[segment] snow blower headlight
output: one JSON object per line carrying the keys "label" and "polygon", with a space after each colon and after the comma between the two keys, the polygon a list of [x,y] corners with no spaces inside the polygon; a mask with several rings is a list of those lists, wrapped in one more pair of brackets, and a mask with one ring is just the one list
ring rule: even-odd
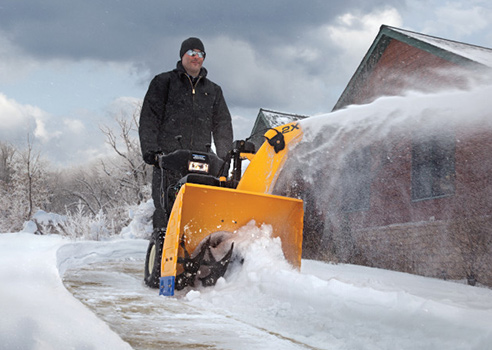
{"label": "snow blower headlight", "polygon": [[210,164],[201,162],[193,161],[189,161],[188,165],[188,169],[190,172],[194,172],[207,173],[209,172],[209,165]]}

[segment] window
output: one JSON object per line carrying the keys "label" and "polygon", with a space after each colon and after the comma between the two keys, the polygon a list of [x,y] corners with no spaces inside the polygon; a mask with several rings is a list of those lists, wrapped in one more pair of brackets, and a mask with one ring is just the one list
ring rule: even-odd
{"label": "window", "polygon": [[455,189],[454,183],[455,175],[455,141],[454,132],[442,130],[438,133],[414,138],[412,148],[412,200],[421,200],[435,198],[452,195]]}
{"label": "window", "polygon": [[342,211],[347,212],[366,210],[370,208],[371,164],[371,156],[370,147],[367,147],[353,152],[347,156],[341,175],[342,191]]}

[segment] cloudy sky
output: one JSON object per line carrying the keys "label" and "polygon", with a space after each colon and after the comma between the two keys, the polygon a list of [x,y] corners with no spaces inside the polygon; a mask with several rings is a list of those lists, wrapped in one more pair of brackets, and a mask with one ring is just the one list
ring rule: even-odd
{"label": "cloudy sky", "polygon": [[174,68],[179,56],[179,46],[186,37],[199,36],[204,43],[207,55],[204,65],[208,70],[210,79],[221,85],[232,115],[236,139],[248,136],[260,108],[309,115],[329,113],[383,24],[486,47],[492,48],[492,3],[488,0],[352,0],[336,1],[314,0],[252,0],[246,1],[224,0],[90,0],[78,1],[56,0],[3,0],[0,4],[0,141],[13,143],[21,147],[27,143],[27,134],[31,133],[34,146],[46,158],[58,165],[70,165],[105,153],[104,138],[99,129],[101,125],[111,126],[115,115],[131,115],[144,96],[151,78],[157,74]]}

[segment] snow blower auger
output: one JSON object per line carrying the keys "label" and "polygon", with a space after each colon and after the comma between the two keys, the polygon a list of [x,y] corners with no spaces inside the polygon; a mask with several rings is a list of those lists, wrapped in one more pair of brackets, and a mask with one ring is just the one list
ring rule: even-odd
{"label": "snow blower auger", "polygon": [[[233,253],[235,232],[252,220],[258,225],[265,224],[272,225],[272,237],[279,237],[286,260],[295,267],[300,268],[302,248],[303,203],[300,199],[271,195],[271,193],[290,148],[302,139],[302,130],[296,122],[268,130],[265,135],[266,141],[255,154],[254,144],[247,141],[235,141],[230,154],[233,167],[230,177],[222,176],[224,162],[214,154],[180,150],[160,157],[159,165],[165,169],[186,169],[184,176],[175,187],[169,188],[165,196],[172,196],[176,193],[169,217],[165,238],[161,235],[151,239],[146,259],[145,280],[146,284],[156,288],[159,280],[160,295],[173,296],[176,289],[180,290],[188,286],[195,287],[200,283],[204,286],[214,285],[219,278],[225,274]],[[242,176],[241,164],[244,159],[251,160],[249,165]]]}

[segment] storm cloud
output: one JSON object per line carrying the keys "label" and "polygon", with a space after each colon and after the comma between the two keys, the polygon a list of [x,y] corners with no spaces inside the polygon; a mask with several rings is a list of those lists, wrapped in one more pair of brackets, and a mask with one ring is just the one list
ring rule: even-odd
{"label": "storm cloud", "polygon": [[[221,86],[232,114],[236,136],[245,137],[251,129],[259,107],[311,116],[331,110],[383,24],[490,47],[492,43],[490,18],[492,14],[491,5],[481,0],[472,0],[463,5],[457,1],[433,0],[400,1],[394,0],[363,1],[359,0],[333,1],[271,0],[267,1],[183,0],[114,0],[110,1],[88,0],[81,2],[58,0],[33,1],[3,0],[0,6],[0,92],[4,97],[3,119],[21,115],[33,125],[38,125],[42,115],[45,143],[53,142],[67,125],[81,125],[77,130],[83,138],[85,130],[97,130],[97,123],[109,122],[108,108],[123,97],[141,101],[152,76],[173,69],[179,58],[179,46],[186,37],[197,36],[204,42],[207,55],[204,65],[209,72],[209,78]],[[0,125],[0,137],[25,133],[25,128],[13,132]],[[57,148],[65,150],[70,147],[57,141]]]}

